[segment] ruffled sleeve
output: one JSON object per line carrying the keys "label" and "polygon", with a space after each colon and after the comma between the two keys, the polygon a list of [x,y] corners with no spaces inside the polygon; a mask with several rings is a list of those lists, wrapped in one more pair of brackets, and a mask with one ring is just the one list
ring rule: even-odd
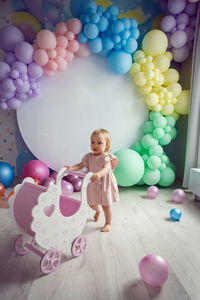
{"label": "ruffled sleeve", "polygon": [[85,168],[86,167],[88,170],[89,168],[89,161],[91,153],[86,154],[82,159],[82,162]]}
{"label": "ruffled sleeve", "polygon": [[112,154],[109,153],[105,155],[103,161],[104,159],[103,165],[104,165],[108,162],[112,163],[111,164],[112,170],[117,166],[119,159],[115,156]]}

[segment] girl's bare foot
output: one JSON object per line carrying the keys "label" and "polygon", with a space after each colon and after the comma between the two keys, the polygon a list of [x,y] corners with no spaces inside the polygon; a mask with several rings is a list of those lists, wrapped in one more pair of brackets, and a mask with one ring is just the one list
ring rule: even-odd
{"label": "girl's bare foot", "polygon": [[105,224],[103,228],[102,227],[101,232],[110,232],[112,227],[111,224]]}
{"label": "girl's bare foot", "polygon": [[100,216],[101,210],[100,210],[96,211],[96,212],[94,216],[94,221],[97,222],[98,222]]}

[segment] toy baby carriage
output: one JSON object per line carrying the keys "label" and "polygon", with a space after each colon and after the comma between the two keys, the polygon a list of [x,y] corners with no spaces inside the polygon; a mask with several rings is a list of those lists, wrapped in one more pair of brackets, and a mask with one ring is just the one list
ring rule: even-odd
{"label": "toy baby carriage", "polygon": [[[61,252],[66,252],[70,249],[74,257],[80,256],[85,250],[87,242],[86,237],[81,234],[87,219],[87,186],[90,181],[92,173],[85,174],[66,171],[66,168],[62,168],[58,173],[56,180],[56,184],[46,187],[35,184],[33,179],[28,177],[23,180],[23,182],[15,187],[13,196],[9,200],[10,208],[9,212],[12,219],[20,234],[15,241],[14,248],[17,254],[24,255],[32,251],[36,254],[41,257],[40,265],[40,269],[43,273],[48,274],[54,271],[59,265],[61,258]],[[62,194],[61,187],[61,179],[68,174],[76,174],[83,178],[81,193],[81,201],[74,199]],[[45,253],[40,249],[46,249]]]}

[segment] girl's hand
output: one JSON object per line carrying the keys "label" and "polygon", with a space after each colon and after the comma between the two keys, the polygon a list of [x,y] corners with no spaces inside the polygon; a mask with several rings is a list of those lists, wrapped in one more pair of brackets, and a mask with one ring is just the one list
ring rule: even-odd
{"label": "girl's hand", "polygon": [[101,178],[99,174],[98,173],[94,173],[91,178],[91,182],[95,182],[99,180]]}
{"label": "girl's hand", "polygon": [[72,170],[74,169],[70,166],[67,165],[64,167],[68,170]]}

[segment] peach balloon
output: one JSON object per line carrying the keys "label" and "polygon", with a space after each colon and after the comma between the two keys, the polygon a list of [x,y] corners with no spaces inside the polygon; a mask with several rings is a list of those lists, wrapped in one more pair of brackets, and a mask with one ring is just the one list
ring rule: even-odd
{"label": "peach balloon", "polygon": [[55,71],[52,71],[46,68],[44,68],[43,71],[43,75],[46,77],[52,77],[54,75]]}
{"label": "peach balloon", "polygon": [[70,41],[69,41],[68,45],[68,49],[72,52],[77,52],[79,49],[79,42],[76,40],[72,40]]}
{"label": "peach balloon", "polygon": [[68,30],[73,32],[76,35],[80,33],[82,29],[82,24],[80,20],[76,18],[71,18],[73,19],[68,20],[66,23]]}
{"label": "peach balloon", "polygon": [[38,48],[45,49],[52,49],[56,47],[56,39],[55,34],[50,31],[45,29],[46,30],[41,30],[37,35],[36,39],[37,45],[40,47]]}
{"label": "peach balloon", "polygon": [[56,50],[52,49],[49,49],[47,52],[47,53],[49,57],[50,58],[54,59],[57,55],[57,54]]}
{"label": "peach balloon", "polygon": [[60,35],[62,35],[66,33],[67,31],[67,25],[63,22],[61,22],[57,24],[56,27],[56,33]]}
{"label": "peach balloon", "polygon": [[74,38],[74,33],[70,31],[69,31],[65,33],[66,38],[69,40],[73,40]]}
{"label": "peach balloon", "polygon": [[66,37],[62,35],[61,35],[56,38],[57,46],[59,46],[65,48],[68,46],[68,41]]}
{"label": "peach balloon", "polygon": [[35,51],[34,55],[34,59],[37,64],[43,66],[47,63],[49,59],[48,55],[46,51],[42,49],[39,49]]}
{"label": "peach balloon", "polygon": [[53,60],[51,58],[46,65],[45,67],[49,70],[54,71],[56,71],[58,67],[57,63]]}
{"label": "peach balloon", "polygon": [[56,48],[57,56],[60,56],[64,58],[66,56],[66,52],[65,48],[61,47],[58,47]]}
{"label": "peach balloon", "polygon": [[79,44],[79,49],[76,53],[77,56],[81,57],[85,57],[89,56],[90,52],[90,50],[87,44]]}
{"label": "peach balloon", "polygon": [[74,56],[74,53],[68,50],[66,50],[66,55],[65,59],[69,62],[73,60]]}
{"label": "peach balloon", "polygon": [[60,71],[64,71],[67,67],[67,61],[63,58],[59,56],[57,56],[56,59],[55,59],[58,66],[57,70]]}

